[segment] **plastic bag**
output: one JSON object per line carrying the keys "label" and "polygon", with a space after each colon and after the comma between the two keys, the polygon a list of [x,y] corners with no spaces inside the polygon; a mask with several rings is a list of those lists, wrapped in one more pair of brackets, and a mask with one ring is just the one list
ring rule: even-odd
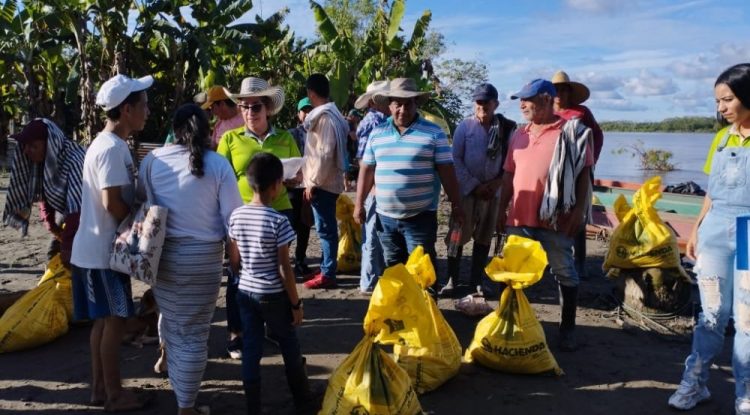
{"label": "plastic bag", "polygon": [[467,362],[475,361],[487,367],[510,373],[533,374],[552,372],[559,376],[563,373],[549,349],[541,324],[538,321],[522,289],[537,283],[541,279],[547,264],[547,257],[539,242],[514,235],[510,235],[503,250],[503,258],[495,257],[484,270],[493,281],[506,283],[507,286],[501,295],[498,309],[481,320],[478,324],[471,344],[464,355]]}
{"label": "plastic bag", "polygon": [[434,268],[429,257],[420,246],[413,251],[405,266],[400,264],[386,269],[372,295],[368,312],[365,318],[366,324],[371,321],[380,320],[384,321],[376,340],[382,344],[394,344],[394,358],[399,365],[406,370],[413,382],[415,390],[419,393],[433,390],[458,373],[461,364],[462,348],[455,334],[444,318],[432,297],[424,290],[435,282],[436,277]]}
{"label": "plastic bag", "polygon": [[617,276],[620,269],[647,268],[677,268],[683,276],[687,276],[681,265],[677,240],[673,232],[660,218],[654,206],[656,202],[661,196],[661,176],[655,176],[646,181],[633,196],[633,206],[629,206],[623,195],[618,196],[614,204],[614,209],[620,223],[612,234],[603,268],[611,276]]}
{"label": "plastic bag", "polygon": [[354,205],[348,196],[341,194],[338,198],[336,204],[336,217],[339,222],[339,236],[337,262],[337,271],[342,272],[351,272],[359,270],[361,262],[361,252],[362,230],[361,226],[356,224],[353,217]]}
{"label": "plastic bag", "polygon": [[42,277],[38,286],[24,295],[5,312],[0,319],[0,353],[10,352],[32,348],[49,342],[68,332],[68,323],[72,315],[72,295],[70,271],[63,267],[58,254],[51,260],[45,273]]}
{"label": "plastic bag", "polygon": [[374,340],[372,336],[365,336],[351,353],[331,375],[321,409],[320,414],[332,415],[367,414],[390,414],[409,415],[418,414],[422,411],[415,391],[412,387],[410,377]]}

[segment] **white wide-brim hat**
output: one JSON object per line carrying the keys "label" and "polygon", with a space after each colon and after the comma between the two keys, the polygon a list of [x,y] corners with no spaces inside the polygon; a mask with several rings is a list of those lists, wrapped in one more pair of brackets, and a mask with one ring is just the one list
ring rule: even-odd
{"label": "white wide-brim hat", "polygon": [[430,94],[430,92],[419,91],[415,80],[411,78],[397,78],[390,81],[389,89],[386,91],[377,92],[372,95],[372,98],[377,104],[388,105],[391,98],[415,98],[416,106],[420,106],[428,101]]}
{"label": "white wide-brim hat", "polygon": [[283,106],[285,97],[283,89],[276,86],[270,86],[268,82],[260,78],[252,77],[243,78],[239,93],[234,94],[224,88],[226,95],[232,100],[236,102],[241,98],[258,97],[269,97],[271,100],[271,104],[272,108],[267,108],[269,115],[274,115],[278,113]]}
{"label": "white wide-brim hat", "polygon": [[366,87],[366,92],[358,97],[354,104],[354,108],[362,110],[367,108],[370,101],[375,93],[381,92],[385,92],[389,90],[389,81],[374,81]]}
{"label": "white wide-brim hat", "polygon": [[96,105],[100,106],[106,111],[116,108],[132,93],[142,91],[148,89],[153,83],[153,76],[147,76],[136,79],[134,79],[122,74],[118,74],[103,83],[98,92],[96,98]]}
{"label": "white wide-brim hat", "polygon": [[571,91],[569,97],[571,104],[576,105],[583,103],[589,98],[590,94],[589,88],[580,82],[571,81],[567,73],[563,71],[558,71],[552,76],[551,82],[556,85],[561,84],[565,84],[569,85]]}

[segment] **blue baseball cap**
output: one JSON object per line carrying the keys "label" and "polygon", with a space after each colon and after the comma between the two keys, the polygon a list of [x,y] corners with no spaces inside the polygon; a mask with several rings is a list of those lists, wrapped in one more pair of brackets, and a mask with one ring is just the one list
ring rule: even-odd
{"label": "blue baseball cap", "polygon": [[509,97],[514,100],[517,99],[527,99],[535,96],[541,93],[547,93],[554,98],[556,95],[556,89],[554,85],[550,81],[542,79],[535,79],[527,84],[518,92]]}
{"label": "blue baseball cap", "polygon": [[482,83],[475,88],[472,93],[472,101],[481,101],[498,100],[498,92],[496,88],[492,85],[488,83]]}

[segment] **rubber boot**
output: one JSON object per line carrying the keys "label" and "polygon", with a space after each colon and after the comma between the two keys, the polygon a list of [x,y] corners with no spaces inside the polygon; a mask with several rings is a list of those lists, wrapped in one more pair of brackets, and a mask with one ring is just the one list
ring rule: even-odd
{"label": "rubber boot", "polygon": [[566,352],[570,352],[575,351],[578,347],[575,337],[575,332],[576,322],[575,324],[577,305],[578,287],[570,287],[559,285],[561,306],[561,319],[559,335],[559,350]]}
{"label": "rubber boot", "polygon": [[[490,249],[490,245],[480,245],[475,243],[473,247],[471,269],[471,280],[470,284],[476,291],[484,296],[494,296],[497,289],[492,286],[484,270],[488,262],[488,257]],[[490,291],[489,293],[485,291]]]}
{"label": "rubber boot", "polygon": [[448,256],[447,261],[447,280],[439,289],[438,294],[442,297],[451,297],[455,296],[460,281],[459,277],[460,273],[460,264],[462,257],[463,246],[458,246],[457,251],[457,255],[454,257]]}
{"label": "rubber boot", "polygon": [[293,397],[293,401],[295,406],[296,412],[301,414],[314,413],[317,409],[315,400],[309,386],[309,381],[306,372],[306,359],[302,356],[302,364],[295,368],[291,368],[287,367],[286,372],[287,382]]}
{"label": "rubber boot", "polygon": [[246,401],[247,415],[261,415],[261,382],[253,382],[251,383],[247,383],[243,385],[244,387]]}

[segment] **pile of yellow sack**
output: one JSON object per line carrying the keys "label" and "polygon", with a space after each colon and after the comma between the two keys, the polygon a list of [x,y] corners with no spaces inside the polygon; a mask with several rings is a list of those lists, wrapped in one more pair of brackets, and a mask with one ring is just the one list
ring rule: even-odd
{"label": "pile of yellow sack", "polygon": [[49,263],[46,271],[35,288],[31,290],[13,304],[0,318],[0,353],[29,349],[49,342],[67,333],[68,329],[68,324],[73,315],[71,280],[70,271],[64,267],[58,254]]}
{"label": "pile of yellow sack", "polygon": [[348,196],[341,194],[338,198],[336,204],[336,217],[339,222],[339,236],[337,262],[337,272],[351,272],[359,270],[361,262],[361,254],[362,230],[361,226],[355,223],[353,218],[354,204]]}

